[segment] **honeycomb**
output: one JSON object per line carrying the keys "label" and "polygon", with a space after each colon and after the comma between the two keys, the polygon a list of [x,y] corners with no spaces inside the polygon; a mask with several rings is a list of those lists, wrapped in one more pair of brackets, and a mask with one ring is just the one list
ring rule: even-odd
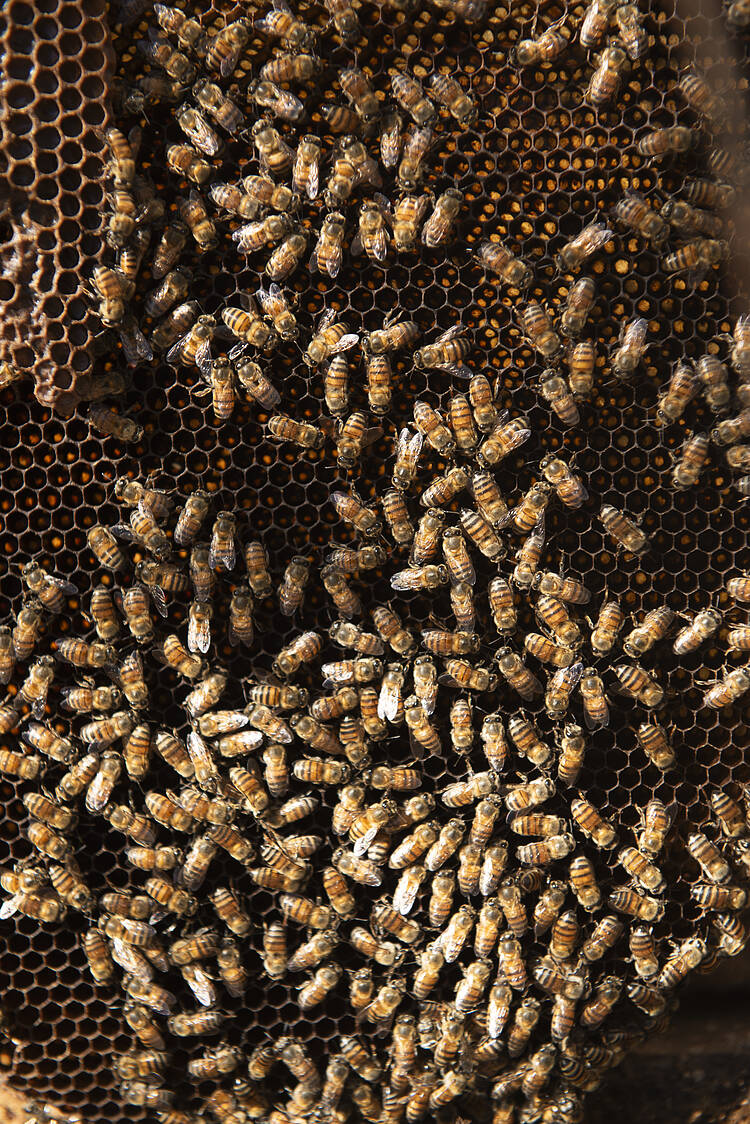
{"label": "honeycomb", "polygon": [[[426,8],[411,23],[392,10],[363,6],[356,62],[378,80],[404,54],[415,68],[465,74],[482,109],[479,129],[441,134],[425,180],[440,189],[456,182],[467,198],[455,248],[379,267],[347,263],[334,284],[296,274],[289,283],[300,295],[297,317],[307,338],[323,308],[332,306],[361,332],[377,328],[395,307],[417,321],[427,340],[459,319],[472,333],[471,367],[497,375],[500,402],[531,420],[532,441],[506,464],[519,496],[531,482],[540,455],[565,448],[594,496],[641,516],[653,550],[641,560],[614,553],[587,509],[550,513],[548,562],[582,578],[598,604],[608,592],[636,616],[665,602],[678,611],[730,604],[723,591],[727,577],[743,568],[748,518],[717,453],[697,489],[677,494],[669,482],[674,455],[687,432],[709,430],[713,418],[699,399],[678,425],[666,429],[654,423],[654,408],[668,368],[680,357],[727,351],[721,340],[741,309],[729,273],[711,273],[695,286],[662,275],[657,257],[637,239],[618,235],[592,265],[598,288],[593,321],[599,343],[599,378],[579,428],[565,431],[543,405],[534,384],[540,366],[516,322],[511,301],[468,253],[493,232],[514,246],[535,271],[529,296],[560,310],[570,282],[557,275],[553,255],[587,222],[609,210],[627,186],[651,194],[682,177],[682,165],[659,176],[638,154],[637,141],[648,129],[692,120],[673,88],[689,44],[701,44],[718,71],[728,60],[719,20],[670,8],[651,12],[645,21],[652,39],[646,64],[629,75],[615,109],[595,112],[580,99],[592,68],[575,45],[552,70],[518,72],[507,51],[533,22],[533,7],[495,13],[477,30]],[[77,586],[70,613],[54,626],[63,634],[94,637],[81,603],[100,571],[84,537],[94,522],[112,525],[122,518],[110,486],[123,473],[183,494],[206,487],[215,507],[237,511],[241,537],[262,536],[278,580],[291,555],[321,552],[343,532],[327,499],[349,479],[328,457],[267,441],[264,411],[240,398],[229,423],[217,424],[209,400],[197,397],[199,374],[158,363],[136,368],[123,406],[144,428],[143,438],[131,445],[94,434],[82,416],[63,421],[44,407],[72,408],[70,384],[33,403],[23,390],[3,390],[2,551],[8,562],[2,615],[18,610],[22,590],[17,568],[33,557]],[[141,1118],[144,1114],[120,1101],[110,1059],[133,1043],[117,1011],[117,993],[93,986],[79,942],[86,923],[73,913],[64,925],[40,927],[25,917],[8,928],[1,986],[15,1041],[12,1080],[38,1098],[97,1120]],[[669,694],[669,725],[681,768],[665,776],[644,760],[629,725],[631,708],[617,696],[609,728],[597,732],[580,781],[589,800],[624,828],[636,826],[637,810],[653,795],[679,807],[677,833],[711,822],[705,791],[750,780],[741,752],[747,736],[747,711],[698,709],[704,687],[719,676],[727,659],[722,643],[710,643],[682,664],[661,649],[658,673]],[[293,1033],[308,1042],[316,1061],[355,1025],[332,999],[319,1014],[301,1015],[288,979],[254,990],[229,1038],[250,1050],[267,1036]],[[410,418],[413,400],[424,395],[444,408],[451,392],[447,377],[419,374],[401,353],[394,364],[397,392],[385,439],[368,454],[365,499],[383,491],[380,466],[391,454],[390,436]],[[121,837],[93,821],[82,824],[79,860],[94,893],[131,885]],[[231,656],[237,680],[264,670],[292,631],[318,626],[324,598],[311,588],[295,626],[264,605],[251,656]],[[601,374],[622,322],[638,314],[650,322],[646,369],[633,385],[613,383]],[[220,249],[198,262],[192,294],[209,313],[257,283],[255,269],[226,270]],[[275,376],[295,417],[318,419],[321,382],[289,348],[274,355]],[[669,871],[679,885],[658,934],[679,940],[693,932],[703,913],[688,893],[697,873],[676,847]],[[83,264],[55,265],[75,272],[75,295],[87,334],[97,331],[81,286],[100,252],[101,186],[87,213],[92,233]],[[18,825],[25,813],[16,787],[5,778],[3,864],[29,855]],[[187,730],[168,675],[159,674],[151,689],[166,724]],[[435,791],[465,776],[464,763],[448,753],[425,768]],[[415,631],[447,613],[444,602],[417,596],[408,601],[409,625]],[[145,145],[139,161],[171,203],[160,141]],[[124,76],[135,66],[132,43],[144,30],[129,23],[114,39]],[[25,341],[52,339],[61,309],[45,304],[36,334],[24,332]],[[332,100],[335,67],[351,55],[331,43],[331,68],[321,80],[321,97]],[[272,915],[271,896],[256,890],[249,905],[258,920]],[[373,604],[393,596],[380,576],[368,589]],[[176,1049],[168,1078],[179,1082],[188,1055]],[[317,108],[312,107],[311,130],[333,143]],[[92,85],[88,114],[106,112]],[[88,364],[90,336],[74,342]],[[120,364],[118,356],[99,362],[103,372]],[[211,27],[220,14],[212,8],[201,17]],[[11,351],[10,361],[28,368],[28,358]],[[542,13],[546,24],[562,13],[552,7]],[[209,1085],[183,1107],[197,1108]],[[434,456],[427,466],[437,472],[446,466]],[[66,329],[75,304],[65,302]],[[160,133],[157,117],[143,126]]]}
{"label": "honeycomb", "polygon": [[46,0],[40,4],[15,3],[5,6],[0,16],[3,60],[2,179],[2,361],[33,375],[35,392],[40,402],[69,416],[80,398],[79,385],[92,369],[92,343],[102,329],[85,294],[84,284],[104,247],[100,226],[104,193],[102,151],[113,60],[106,21],[106,4],[94,0],[84,3]]}

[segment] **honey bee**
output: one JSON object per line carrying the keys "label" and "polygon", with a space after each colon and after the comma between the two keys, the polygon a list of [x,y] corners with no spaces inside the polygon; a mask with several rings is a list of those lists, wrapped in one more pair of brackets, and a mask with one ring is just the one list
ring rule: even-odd
{"label": "honey bee", "polygon": [[539,37],[519,40],[513,52],[513,57],[516,64],[523,68],[531,66],[550,66],[559,58],[568,46],[568,39],[560,27],[561,21],[559,20],[543,32]]}
{"label": "honey bee", "polygon": [[[182,198],[178,200],[179,213],[184,224],[188,229],[194,240],[200,252],[204,252],[214,248],[218,242],[215,224],[209,216],[204,200],[198,192],[193,189],[187,198]],[[213,199],[218,202],[217,194],[218,185],[210,190]],[[222,206],[226,201],[226,196],[222,196]]]}
{"label": "honey bee", "polygon": [[656,981],[657,987],[661,990],[671,989],[675,987],[693,970],[700,964],[707,954],[707,950],[703,941],[697,938],[688,938],[680,943],[674,953],[668,960],[660,972]]}
{"label": "honey bee", "polygon": [[106,436],[110,436],[123,441],[140,441],[143,435],[143,428],[130,417],[122,415],[104,406],[97,406],[93,405],[89,407],[88,418],[89,422],[94,429]]}
{"label": "honey bee", "polygon": [[[99,759],[96,754],[87,754],[72,766],[70,770],[63,775],[55,790],[55,798],[61,801],[75,798],[85,790],[98,771]],[[19,762],[26,761],[30,763],[28,767],[31,771],[36,763],[37,773],[40,763],[40,759],[33,757],[23,758],[13,753],[13,757],[17,757]],[[3,753],[9,751],[0,751],[0,769],[3,769]],[[24,779],[34,779],[31,776]]]}
{"label": "honey bee", "polygon": [[50,657],[42,657],[31,664],[26,677],[19,687],[14,706],[21,702],[29,705],[33,716],[38,719],[43,715],[46,706],[48,693],[55,676],[55,667],[54,660]]}
{"label": "honey bee", "polygon": [[378,204],[367,201],[361,205],[359,214],[358,233],[352,241],[351,248],[353,254],[357,255],[364,251],[371,261],[382,262],[386,261],[388,250],[388,233],[382,209]]}
{"label": "honey bee", "polygon": [[612,238],[612,231],[603,223],[592,222],[583,228],[579,233],[562,247],[555,259],[558,269],[562,272],[572,273],[578,269]]}
{"label": "honey bee", "polygon": [[82,942],[89,969],[94,980],[97,984],[104,985],[108,984],[114,977],[114,965],[107,944],[99,930],[91,926],[84,935]]}
{"label": "honey bee", "polygon": [[590,50],[598,45],[608,29],[615,5],[611,0],[593,0],[586,9],[579,33],[580,43],[586,50]]}
{"label": "honey bee", "polygon": [[600,609],[598,617],[591,634],[590,642],[593,650],[599,656],[609,653],[615,644],[618,634],[624,624],[625,616],[617,601],[611,600],[603,603]]}
{"label": "honey bee", "polygon": [[501,718],[496,713],[485,716],[480,733],[480,737],[483,744],[483,751],[489,765],[494,769],[502,771],[506,765],[509,751],[505,736],[505,732]]}
{"label": "honey bee", "polygon": [[437,871],[445,864],[458,848],[463,838],[465,831],[463,821],[456,819],[452,819],[441,828],[438,837],[430,846],[425,859],[426,870],[433,872]]}
{"label": "honey bee", "polygon": [[[18,612],[12,634],[12,645],[15,658],[22,661],[27,661],[32,654],[41,634],[42,622],[43,620],[41,606],[31,602],[25,602]],[[67,643],[68,647],[62,649],[63,653],[69,649],[71,642],[59,642],[58,651],[60,653],[61,645]],[[104,646],[98,644],[99,649]],[[76,651],[78,642],[74,642],[76,646]]]}
{"label": "honey bee", "polygon": [[65,861],[71,851],[71,841],[54,831],[46,824],[39,821],[32,821],[26,829],[26,837],[39,854],[58,861]]}
{"label": "honey bee", "polygon": [[579,661],[569,666],[559,668],[549,680],[545,694],[545,709],[548,715],[553,718],[562,718],[569,707],[572,692],[584,673],[583,662]]}
{"label": "honey bee", "polygon": [[647,49],[649,40],[648,35],[642,25],[642,15],[636,4],[622,4],[615,11],[615,21],[619,34],[619,39],[629,59],[634,62],[640,59]]}
{"label": "honey bee", "polygon": [[118,525],[115,530],[119,537],[127,541],[135,541],[141,543],[158,561],[164,561],[170,554],[170,543],[165,533],[159,526],[149,506],[143,500],[131,512],[129,525],[123,524]]}
{"label": "honey bee", "polygon": [[164,70],[169,77],[174,79],[183,86],[195,80],[195,68],[183,53],[175,49],[163,39],[160,39],[155,31],[150,31],[150,38],[146,40],[140,40],[136,43],[138,48],[144,55],[146,60]]}
{"label": "honey bee", "polygon": [[[434,196],[430,191],[418,196],[404,193],[397,202],[394,211],[392,220],[394,244],[397,252],[402,253],[415,251],[417,244],[420,227]],[[416,325],[411,326],[416,337]]]}
{"label": "honey bee", "polygon": [[340,211],[332,211],[324,217],[316,245],[310,260],[310,270],[318,270],[323,273],[327,273],[329,278],[336,278],[341,269],[344,253],[344,239],[345,219]]}
{"label": "honey bee", "polygon": [[498,669],[504,678],[526,701],[531,701],[542,692],[541,684],[535,675],[528,670],[519,656],[508,648],[501,648],[496,655]]}
{"label": "honey bee", "polygon": [[647,613],[642,622],[627,635],[623,641],[623,649],[630,656],[637,658],[648,651],[667,634],[676,615],[668,607],[662,606]]}
{"label": "honey bee", "polygon": [[269,116],[279,118],[284,121],[297,122],[304,114],[304,104],[297,96],[289,91],[281,89],[273,83],[267,80],[257,80],[250,88],[250,95],[256,106],[262,107],[269,111]]}
{"label": "honey bee", "polygon": [[323,645],[322,638],[316,633],[312,631],[307,631],[294,638],[291,642],[281,649],[273,663],[273,671],[283,677],[291,676],[304,663],[310,662],[321,652]]}
{"label": "honey bee", "polygon": [[574,653],[570,648],[556,644],[546,636],[536,633],[528,633],[524,639],[524,648],[541,661],[549,663],[559,668],[569,668],[574,659]]}
{"label": "honey bee", "polygon": [[254,400],[269,411],[281,401],[281,396],[270,381],[261,370],[258,364],[252,360],[246,359],[237,365],[237,380]]}
{"label": "honey bee", "polygon": [[[736,417],[721,420],[711,432],[711,439],[718,445],[734,445],[750,435],[750,409],[746,408]],[[726,453],[726,458],[731,467],[746,468],[746,446],[739,445],[736,450],[729,449]]]}
{"label": "honey bee", "polygon": [[502,419],[495,406],[491,387],[484,375],[474,375],[471,379],[469,387],[469,397],[477,426],[484,433],[492,433],[498,426]]}
{"label": "honey bee", "polygon": [[496,465],[527,440],[531,434],[526,417],[519,417],[506,422],[500,418],[481,447],[475,459],[483,467]]}
{"label": "honey bee", "polygon": [[62,612],[66,603],[66,595],[74,594],[78,591],[74,585],[55,576],[47,574],[41,567],[38,562],[32,561],[25,565],[22,570],[22,579],[46,611],[56,614]]}
{"label": "honey bee", "polygon": [[404,73],[399,73],[392,76],[391,83],[394,99],[403,110],[410,116],[417,126],[422,127],[427,125],[434,121],[436,114],[435,106],[425,95],[423,88],[413,77]]}
{"label": "honey bee", "polygon": [[[205,352],[216,329],[215,320],[210,316],[198,316],[196,320],[194,315],[199,307],[193,302],[188,302],[177,309],[159,325],[152,335],[152,342],[159,351],[168,347],[167,360],[171,365],[197,366],[198,355]],[[174,318],[174,331],[168,322]],[[182,337],[173,343],[174,336]],[[162,328],[167,328],[162,336]],[[184,329],[190,329],[183,335]]]}
{"label": "honey bee", "polygon": [[173,144],[168,147],[166,155],[168,167],[182,179],[186,179],[199,186],[205,184],[211,176],[212,169],[210,164],[200,157],[195,148],[187,144]]}
{"label": "honey bee", "polygon": [[166,795],[155,792],[147,792],[145,799],[147,808],[156,821],[171,829],[186,832],[192,831],[195,821],[193,817],[182,809],[177,801]]}
{"label": "honey bee", "polygon": [[607,532],[618,546],[634,554],[639,554],[649,549],[649,540],[643,531],[630,519],[611,505],[603,504],[600,512],[599,518]]}
{"label": "honey bee", "polygon": [[351,68],[339,72],[339,82],[343,93],[362,121],[366,124],[374,120],[380,114],[380,104],[363,72],[355,68]]}
{"label": "honey bee", "polygon": [[664,691],[644,669],[627,665],[619,665],[613,669],[623,692],[630,695],[647,707],[659,706],[664,699]]}
{"label": "honey bee", "polygon": [[641,155],[655,159],[684,154],[690,151],[697,142],[699,134],[694,130],[681,126],[675,126],[653,130],[643,136],[638,143],[638,148]]}
{"label": "honey bee", "polygon": [[65,832],[74,826],[77,818],[75,814],[68,809],[62,807],[49,798],[39,793],[26,793],[23,797],[23,802],[30,814],[39,820],[60,831]]}
{"label": "honey bee", "polygon": [[737,802],[724,790],[716,789],[710,794],[710,801],[712,809],[719,821],[723,834],[731,838],[735,838],[744,834],[746,829],[743,811]]}
{"label": "honey bee", "polygon": [[512,512],[512,523],[520,533],[527,534],[534,528],[538,519],[549,503],[549,497],[550,489],[544,484],[537,483],[533,485]]}
{"label": "honey bee", "polygon": [[699,281],[708,269],[718,264],[727,257],[728,247],[726,242],[716,239],[698,238],[685,244],[677,250],[667,255],[662,262],[662,266],[667,273],[674,273],[688,271],[689,278]]}
{"label": "honey bee", "polygon": [[244,122],[244,115],[237,105],[215,84],[205,77],[201,77],[192,87],[193,94],[198,104],[214,121],[231,134],[235,134]]}
{"label": "honey bee", "polygon": [[587,668],[583,670],[580,686],[587,729],[592,730],[609,725],[610,715],[608,703],[601,677],[597,674],[594,668]]}
{"label": "honey bee", "polygon": [[540,767],[546,764],[551,756],[551,749],[540,738],[538,732],[530,721],[516,716],[508,720],[508,732],[517,750],[526,757],[534,764]]}
{"label": "honey bee", "polygon": [[584,276],[573,283],[569,291],[565,310],[561,318],[561,331],[565,336],[574,337],[580,335],[584,328],[594,302],[596,294],[595,284],[592,278]]}
{"label": "honey bee", "polygon": [[553,328],[550,317],[538,302],[531,302],[522,308],[520,315],[520,322],[522,330],[532,346],[545,360],[551,361],[558,355],[562,348],[561,340]]}
{"label": "honey bee", "polygon": [[721,886],[711,883],[696,883],[691,886],[691,896],[706,910],[728,910],[733,912],[741,910],[746,906],[747,894],[745,890],[737,887]]}
{"label": "honey bee", "polygon": [[98,562],[105,568],[115,571],[119,571],[128,569],[128,563],[121,551],[114,536],[108,529],[100,525],[96,525],[87,532],[87,541]]}
{"label": "honey bee", "polygon": [[[620,46],[607,46],[600,56],[597,68],[592,76],[588,90],[588,96],[592,105],[598,107],[616,98],[622,82],[623,72],[627,65],[628,55]],[[615,14],[617,19],[619,9]]]}
{"label": "honey bee", "polygon": [[423,225],[421,233],[421,241],[429,248],[434,248],[447,242],[452,238],[455,222],[464,199],[463,193],[454,188],[449,188],[437,198],[432,214]]}
{"label": "honey bee", "polygon": [[265,267],[265,273],[273,281],[280,281],[286,279],[298,266],[307,248],[307,237],[304,233],[298,232],[290,235],[279,245],[268,260]]}
{"label": "honey bee", "polygon": [[[205,880],[211,863],[218,851],[218,845],[208,834],[196,836],[185,854],[185,860],[181,867],[176,881],[187,890],[191,892],[197,891]],[[184,792],[181,799],[184,803],[186,812],[193,807],[193,802],[184,797]],[[187,955],[180,950],[179,956]]]}
{"label": "honey bee", "polygon": [[561,422],[568,428],[577,425],[581,419],[576,403],[564,378],[551,370],[545,371],[539,386],[539,391]]}
{"label": "honey bee", "polygon": [[700,866],[705,878],[714,883],[723,883],[729,880],[731,870],[718,848],[703,834],[699,832],[693,832],[688,835],[686,842],[688,851]]}
{"label": "honey bee", "polygon": [[421,180],[423,172],[423,161],[432,144],[433,138],[433,131],[429,126],[421,128],[411,126],[406,136],[398,171],[398,180],[400,188],[408,193],[416,190]]}
{"label": "honey bee", "polygon": [[[252,253],[266,246],[278,243],[292,228],[292,219],[286,214],[272,214],[258,220],[245,224],[232,233],[232,237],[241,253]],[[231,328],[247,342],[262,346],[275,339],[269,328],[262,325],[255,325],[251,322],[257,319],[257,311],[249,299],[245,296],[246,314],[236,309],[224,310],[222,316]],[[226,313],[231,314],[232,320],[240,322],[236,326],[227,319]]]}
{"label": "honey bee", "polygon": [[149,597],[146,589],[140,585],[134,585],[125,591],[122,600],[122,607],[129,630],[138,643],[145,643],[151,641],[154,636],[154,627],[149,611]]}
{"label": "honey bee", "polygon": [[164,639],[160,647],[161,654],[166,666],[170,667],[186,678],[191,680],[197,678],[202,672],[204,665],[203,660],[198,656],[190,653],[175,634],[169,634]]}
{"label": "honey bee", "polygon": [[571,802],[571,813],[576,823],[583,834],[592,839],[597,846],[604,849],[610,849],[618,843],[618,836],[613,826],[605,820],[591,803],[580,795],[577,799]]}
{"label": "honey bee", "polygon": [[645,890],[658,893],[664,889],[665,881],[660,871],[646,856],[633,847],[624,847],[618,853],[618,860],[630,876]]}

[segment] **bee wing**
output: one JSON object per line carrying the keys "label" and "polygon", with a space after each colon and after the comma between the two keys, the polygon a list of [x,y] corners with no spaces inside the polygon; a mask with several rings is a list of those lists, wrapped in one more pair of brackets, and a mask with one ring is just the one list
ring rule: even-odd
{"label": "bee wing", "polygon": [[159,615],[165,618],[168,616],[168,609],[164,590],[159,586],[149,586],[148,591]]}
{"label": "bee wing", "polygon": [[181,357],[183,345],[187,337],[188,336],[183,336],[175,343],[169,349],[166,356],[167,362],[172,365],[180,365],[182,361]]}
{"label": "bee wing", "polygon": [[391,579],[390,585],[394,590],[403,591],[407,591],[412,589],[412,584],[413,580],[410,575],[408,570],[404,570],[394,575]]}
{"label": "bee wing", "polygon": [[642,318],[638,318],[627,325],[626,334],[632,346],[641,350],[644,344],[648,330],[648,322]]}
{"label": "bee wing", "polygon": [[199,615],[191,613],[189,617],[188,634],[187,641],[189,650],[194,653],[199,652],[204,654],[209,651],[211,641],[210,628],[210,621],[208,617],[203,614]]}
{"label": "bee wing", "polygon": [[383,428],[380,426],[374,426],[366,430],[362,439],[362,447],[366,448],[375,443],[383,436],[384,432]]}
{"label": "bee wing", "polygon": [[[424,438],[422,433],[417,431],[407,442],[404,454],[410,465],[414,468],[417,463],[423,446]],[[402,432],[408,432],[408,430]]]}
{"label": "bee wing", "polygon": [[132,543],[141,541],[135,533],[130,525],[123,523],[115,525],[111,528],[112,532],[115,536],[123,541]]}
{"label": "bee wing", "polygon": [[324,677],[325,677],[324,686],[328,687],[348,682],[353,678],[353,670],[342,668],[340,664],[333,663],[323,664],[321,670]]}
{"label": "bee wing", "polygon": [[[314,200],[318,196],[320,184],[319,175],[320,161],[316,159],[311,165],[309,170],[306,193],[310,200]],[[300,102],[300,107],[302,107]]]}
{"label": "bee wing", "polygon": [[267,291],[261,286],[256,292],[256,298],[266,316],[271,316],[274,303],[276,298],[272,291],[275,286],[271,286],[271,290]]}
{"label": "bee wing", "polygon": [[17,895],[14,895],[2,903],[0,907],[0,920],[5,920],[10,918],[18,911],[17,900]]}
{"label": "bee wing", "polygon": [[550,685],[556,685],[565,686],[570,692],[576,687],[583,674],[584,666],[582,661],[578,661],[566,668],[560,668],[552,678]]}
{"label": "bee wing", "polygon": [[449,363],[436,364],[434,369],[441,370],[457,378],[468,380],[472,378],[474,373],[471,369],[464,364],[448,362]]}
{"label": "bee wing", "polygon": [[218,997],[216,989],[211,978],[203,969],[196,965],[189,965],[191,970],[188,974],[183,973],[185,980],[199,1004],[205,1007],[210,1007],[216,1004]]}
{"label": "bee wing", "polygon": [[386,678],[382,683],[379,695],[377,712],[379,718],[393,722],[396,718],[400,709],[401,699],[401,684],[394,686],[393,683]]}
{"label": "bee wing", "polygon": [[371,249],[372,257],[381,262],[386,260],[388,251],[388,243],[387,232],[384,225],[377,232],[372,240]]}
{"label": "bee wing", "polygon": [[[375,838],[379,830],[378,826],[374,825],[359,839],[353,844],[353,852],[355,856],[360,857],[365,853]],[[379,885],[382,880],[379,876],[377,881],[367,883],[373,885]]]}
{"label": "bee wing", "polygon": [[234,536],[232,535],[230,542],[226,547],[216,542],[216,536],[212,536],[211,543],[209,549],[209,565],[211,569],[215,569],[220,565],[229,570],[233,569],[236,561],[236,552],[234,540]]}
{"label": "bee wing", "polygon": [[341,338],[331,349],[330,354],[335,355],[352,348],[359,342],[359,335],[355,333],[348,333]]}
{"label": "bee wing", "polygon": [[433,346],[435,346],[447,342],[460,335],[465,333],[466,329],[462,324],[454,324],[443,332],[434,342]]}
{"label": "bee wing", "polygon": [[424,712],[428,717],[434,713],[439,688],[437,678],[432,684],[431,682],[425,691],[423,688],[423,692],[419,697]]}
{"label": "bee wing", "polygon": [[55,576],[48,576],[46,579],[54,585],[64,593],[69,594],[77,593],[77,587],[72,583],[59,578]]}
{"label": "bee wing", "polygon": [[93,813],[101,811],[107,802],[109,795],[109,786],[106,782],[106,778],[99,772],[90,785],[86,794],[85,803],[87,810]]}
{"label": "bee wing", "polygon": [[394,910],[403,916],[407,916],[413,907],[422,881],[417,877],[415,877],[412,871],[406,871],[406,877],[402,876],[394,892],[392,902]]}
{"label": "bee wing", "polygon": [[361,254],[363,251],[363,245],[359,232],[353,238],[350,245],[351,253],[356,256]]}
{"label": "bee wing", "polygon": [[316,333],[321,333],[333,322],[337,314],[337,310],[333,308],[327,308],[329,309],[324,309],[320,316],[316,329]]}

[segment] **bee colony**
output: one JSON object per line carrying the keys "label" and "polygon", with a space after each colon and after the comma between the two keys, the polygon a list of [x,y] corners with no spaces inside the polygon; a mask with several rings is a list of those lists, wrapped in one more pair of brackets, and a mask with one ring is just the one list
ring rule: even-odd
{"label": "bee colony", "polygon": [[[742,52],[746,6],[736,0],[715,20],[599,0],[588,6],[497,9],[480,0],[183,9],[128,0],[113,12],[111,100],[97,129],[107,191],[92,238],[81,317],[98,321],[94,367],[62,388],[79,409],[64,423],[29,400],[21,364],[6,361],[2,547],[10,564],[0,645],[0,763],[6,812],[2,874],[3,1003],[14,1081],[47,1107],[39,1115],[193,1123],[462,1120],[571,1122],[583,1119],[585,1097],[634,1045],[666,1024],[685,978],[743,950],[750,857],[749,772],[742,761],[750,683],[745,498],[750,491],[750,318],[732,277],[733,205],[744,180],[730,95],[712,82],[718,59],[688,55],[693,43]],[[10,11],[38,36],[88,22],[67,2],[44,22]],[[8,31],[13,52],[34,40]]]}

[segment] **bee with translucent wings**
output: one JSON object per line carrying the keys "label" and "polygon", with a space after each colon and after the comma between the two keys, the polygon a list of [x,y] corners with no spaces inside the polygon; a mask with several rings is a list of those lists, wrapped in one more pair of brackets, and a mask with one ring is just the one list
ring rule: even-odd
{"label": "bee with translucent wings", "polygon": [[369,259],[376,262],[383,262],[387,259],[388,247],[388,232],[382,208],[379,203],[367,200],[360,207],[358,232],[351,244],[351,251],[355,256],[365,252]]}
{"label": "bee with translucent wings", "polygon": [[442,333],[434,342],[419,349],[414,355],[414,365],[422,369],[427,368],[441,370],[455,377],[467,379],[472,378],[472,370],[460,361],[468,354],[472,343],[466,334],[467,330],[462,324],[455,324]]}
{"label": "bee with translucent wings", "polygon": [[197,395],[206,394],[211,394],[214,413],[218,420],[228,420],[233,413],[235,402],[236,373],[232,364],[226,357],[212,359],[209,344],[201,348],[198,357],[198,366],[208,387],[193,392]]}
{"label": "bee with translucent wings", "polygon": [[288,300],[278,285],[271,283],[268,290],[262,287],[258,289],[256,295],[266,317],[270,319],[279,337],[284,340],[291,340],[296,338],[298,334],[298,328],[295,315],[290,309]]}
{"label": "bee with translucent wings", "polygon": [[343,245],[345,229],[345,217],[337,210],[326,215],[322,221],[317,243],[310,260],[309,267],[311,272],[316,270],[326,273],[332,280],[339,274],[343,258]]}

